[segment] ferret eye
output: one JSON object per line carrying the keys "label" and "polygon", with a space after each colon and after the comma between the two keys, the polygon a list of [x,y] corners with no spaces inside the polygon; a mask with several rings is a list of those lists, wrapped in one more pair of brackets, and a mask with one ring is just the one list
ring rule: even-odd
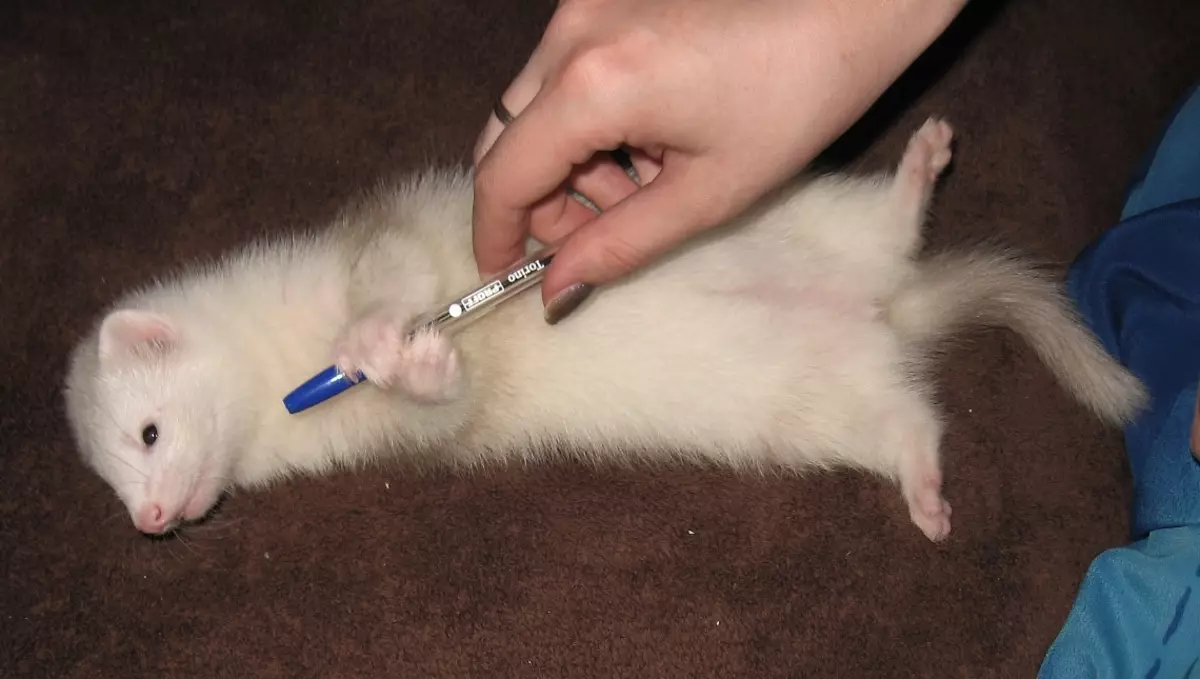
{"label": "ferret eye", "polygon": [[150,424],[143,429],[142,434],[142,441],[148,446],[153,446],[158,437],[158,433],[156,425]]}

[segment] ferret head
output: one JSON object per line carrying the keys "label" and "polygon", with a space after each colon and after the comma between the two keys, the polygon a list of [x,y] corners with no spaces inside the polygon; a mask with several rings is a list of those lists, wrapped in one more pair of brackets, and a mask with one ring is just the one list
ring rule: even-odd
{"label": "ferret head", "polygon": [[200,350],[182,325],[164,313],[128,308],[108,313],[96,331],[74,353],[66,388],[67,412],[84,461],[120,496],[138,530],[154,535],[170,532],[182,523],[202,518],[217,502],[229,484],[235,447],[228,397],[221,397],[230,387],[212,378],[220,374],[219,357]]}

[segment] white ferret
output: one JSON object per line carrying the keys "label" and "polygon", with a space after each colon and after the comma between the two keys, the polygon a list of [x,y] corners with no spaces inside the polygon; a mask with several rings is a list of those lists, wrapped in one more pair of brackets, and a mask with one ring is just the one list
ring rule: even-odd
{"label": "white ferret", "polygon": [[[465,464],[537,456],[554,447],[586,456],[689,455],[743,469],[860,468],[897,482],[916,526],[932,541],[949,535],[951,510],[942,494],[939,415],[930,396],[928,369],[935,341],[967,324],[1001,324],[1021,333],[1073,396],[1108,423],[1127,423],[1148,398],[1141,383],[1110,357],[1081,323],[1057,285],[1014,256],[975,250],[918,258],[928,201],[950,154],[950,125],[932,118],[912,136],[896,171],[861,177],[809,176],[634,276],[600,290],[566,321],[547,326],[536,291],[514,298],[453,336],[428,331],[406,340],[412,319],[479,282],[471,245],[472,187],[468,171],[428,171],[358,204],[322,233],[252,245],[213,265],[195,268],[127,295],[105,314],[73,353],[64,395],[74,435],[85,460],[118,494],[139,531],[160,534],[205,515],[231,487],[257,487],[298,472],[316,474],[388,453],[431,453],[442,462]],[[285,410],[281,397],[331,363],[363,371],[369,382],[295,416]]]}

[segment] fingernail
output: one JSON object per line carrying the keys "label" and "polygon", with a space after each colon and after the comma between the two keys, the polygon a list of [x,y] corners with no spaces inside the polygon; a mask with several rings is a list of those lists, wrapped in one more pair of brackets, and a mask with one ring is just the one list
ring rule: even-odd
{"label": "fingernail", "polygon": [[554,325],[570,314],[583,303],[593,290],[593,286],[583,283],[577,283],[563,290],[546,304],[544,312],[544,319],[549,325]]}

